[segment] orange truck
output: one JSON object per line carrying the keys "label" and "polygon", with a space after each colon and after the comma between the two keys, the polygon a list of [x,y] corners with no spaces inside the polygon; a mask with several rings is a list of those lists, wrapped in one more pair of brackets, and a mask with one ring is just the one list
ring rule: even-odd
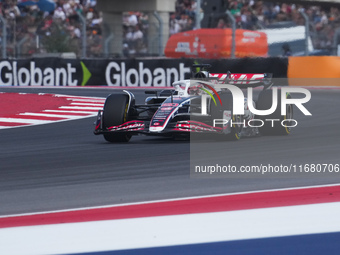
{"label": "orange truck", "polygon": [[[232,29],[229,28],[225,29],[212,29],[199,29],[185,32],[177,33],[171,36],[168,41],[165,48],[165,57],[178,58],[184,57],[189,58],[210,58],[214,59],[221,58],[231,58],[232,42]],[[268,48],[267,37],[265,33],[262,32],[240,29],[235,30],[236,37],[235,44],[235,57],[264,57],[268,56]]]}

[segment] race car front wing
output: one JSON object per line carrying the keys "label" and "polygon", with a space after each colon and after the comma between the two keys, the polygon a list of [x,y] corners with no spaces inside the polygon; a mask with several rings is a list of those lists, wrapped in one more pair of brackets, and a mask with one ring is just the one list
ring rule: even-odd
{"label": "race car front wing", "polygon": [[114,132],[123,132],[140,133],[148,135],[159,135],[169,133],[179,133],[177,132],[188,133],[192,132],[195,133],[216,133],[214,134],[223,133],[224,128],[220,127],[214,127],[205,123],[197,121],[191,120],[184,120],[173,122],[168,123],[167,127],[163,130],[159,132],[149,131],[150,124],[150,120],[130,120],[120,125],[108,127],[109,128],[103,128],[103,124],[102,119],[103,111],[99,110],[96,121],[95,126],[94,134],[98,135],[100,134]]}

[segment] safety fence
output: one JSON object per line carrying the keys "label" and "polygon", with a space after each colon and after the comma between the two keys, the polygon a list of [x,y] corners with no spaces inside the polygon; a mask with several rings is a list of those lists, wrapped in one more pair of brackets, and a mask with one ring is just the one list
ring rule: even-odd
{"label": "safety fence", "polygon": [[[33,55],[49,54],[65,52],[72,52],[75,57],[101,58],[106,57],[125,57],[129,58],[151,56],[164,56],[164,49],[167,38],[172,36],[179,35],[183,32],[193,31],[194,25],[191,19],[185,18],[178,20],[170,16],[169,30],[163,31],[161,24],[164,20],[157,20],[149,18],[154,15],[150,13],[132,12],[122,13],[122,20],[118,23],[104,21],[101,13],[94,8],[80,9],[66,16],[58,15],[58,9],[52,14],[44,13],[38,10],[21,7],[21,15],[16,15],[11,12],[7,15],[0,15],[0,44],[2,57],[17,58],[29,58]],[[230,17],[225,15],[222,26],[214,26],[214,28],[232,29],[233,33],[227,39],[229,51],[228,56],[243,57],[238,52],[237,48],[244,47],[242,43],[248,43],[252,53],[244,56],[252,56],[253,52],[261,51],[260,55],[278,56],[288,54],[284,51],[283,44],[289,44],[289,54],[300,55],[316,54],[331,55],[337,55],[338,46],[340,42],[339,29],[338,23],[332,21],[320,27],[303,13],[301,22],[293,27],[283,24],[282,27],[244,27],[250,31],[255,29],[267,35],[268,51],[264,55],[261,50],[264,46],[258,43],[250,44],[255,38],[245,38],[238,36],[238,31],[242,28],[228,11]],[[116,40],[120,40],[120,52],[114,52],[111,46]],[[212,41],[221,41],[220,36],[211,37]],[[179,28],[182,23],[187,25],[180,29],[176,29],[176,24]],[[113,29],[121,26],[118,32]],[[194,47],[194,43],[183,41],[190,44]],[[312,52],[318,49],[318,53]],[[203,57],[199,55],[195,57]]]}

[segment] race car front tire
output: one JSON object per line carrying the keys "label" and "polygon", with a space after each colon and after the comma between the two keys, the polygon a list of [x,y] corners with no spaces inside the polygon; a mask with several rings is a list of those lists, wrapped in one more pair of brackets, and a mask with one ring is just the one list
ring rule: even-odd
{"label": "race car front tire", "polygon": [[[128,120],[129,102],[129,98],[127,94],[119,93],[121,94],[112,94],[108,96],[105,102],[103,112],[103,129],[107,129],[113,126],[117,126],[123,124]],[[111,133],[104,133],[103,135],[105,140],[112,143],[117,142],[128,142],[132,135],[127,132],[119,132],[115,133],[113,132]]]}

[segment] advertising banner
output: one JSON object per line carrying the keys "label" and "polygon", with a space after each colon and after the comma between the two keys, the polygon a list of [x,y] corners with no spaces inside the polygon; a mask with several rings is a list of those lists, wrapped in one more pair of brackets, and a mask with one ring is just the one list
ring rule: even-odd
{"label": "advertising banner", "polygon": [[191,78],[192,64],[204,63],[211,64],[211,72],[221,72],[225,73],[229,71],[233,73],[272,73],[274,78],[286,78],[288,64],[288,60],[284,58],[260,58],[226,59],[215,60],[209,59],[169,59],[165,58],[153,59],[83,59],[43,58],[30,59],[6,60],[0,60],[0,86],[95,86],[99,85],[110,86],[133,87],[169,87],[175,81]]}

